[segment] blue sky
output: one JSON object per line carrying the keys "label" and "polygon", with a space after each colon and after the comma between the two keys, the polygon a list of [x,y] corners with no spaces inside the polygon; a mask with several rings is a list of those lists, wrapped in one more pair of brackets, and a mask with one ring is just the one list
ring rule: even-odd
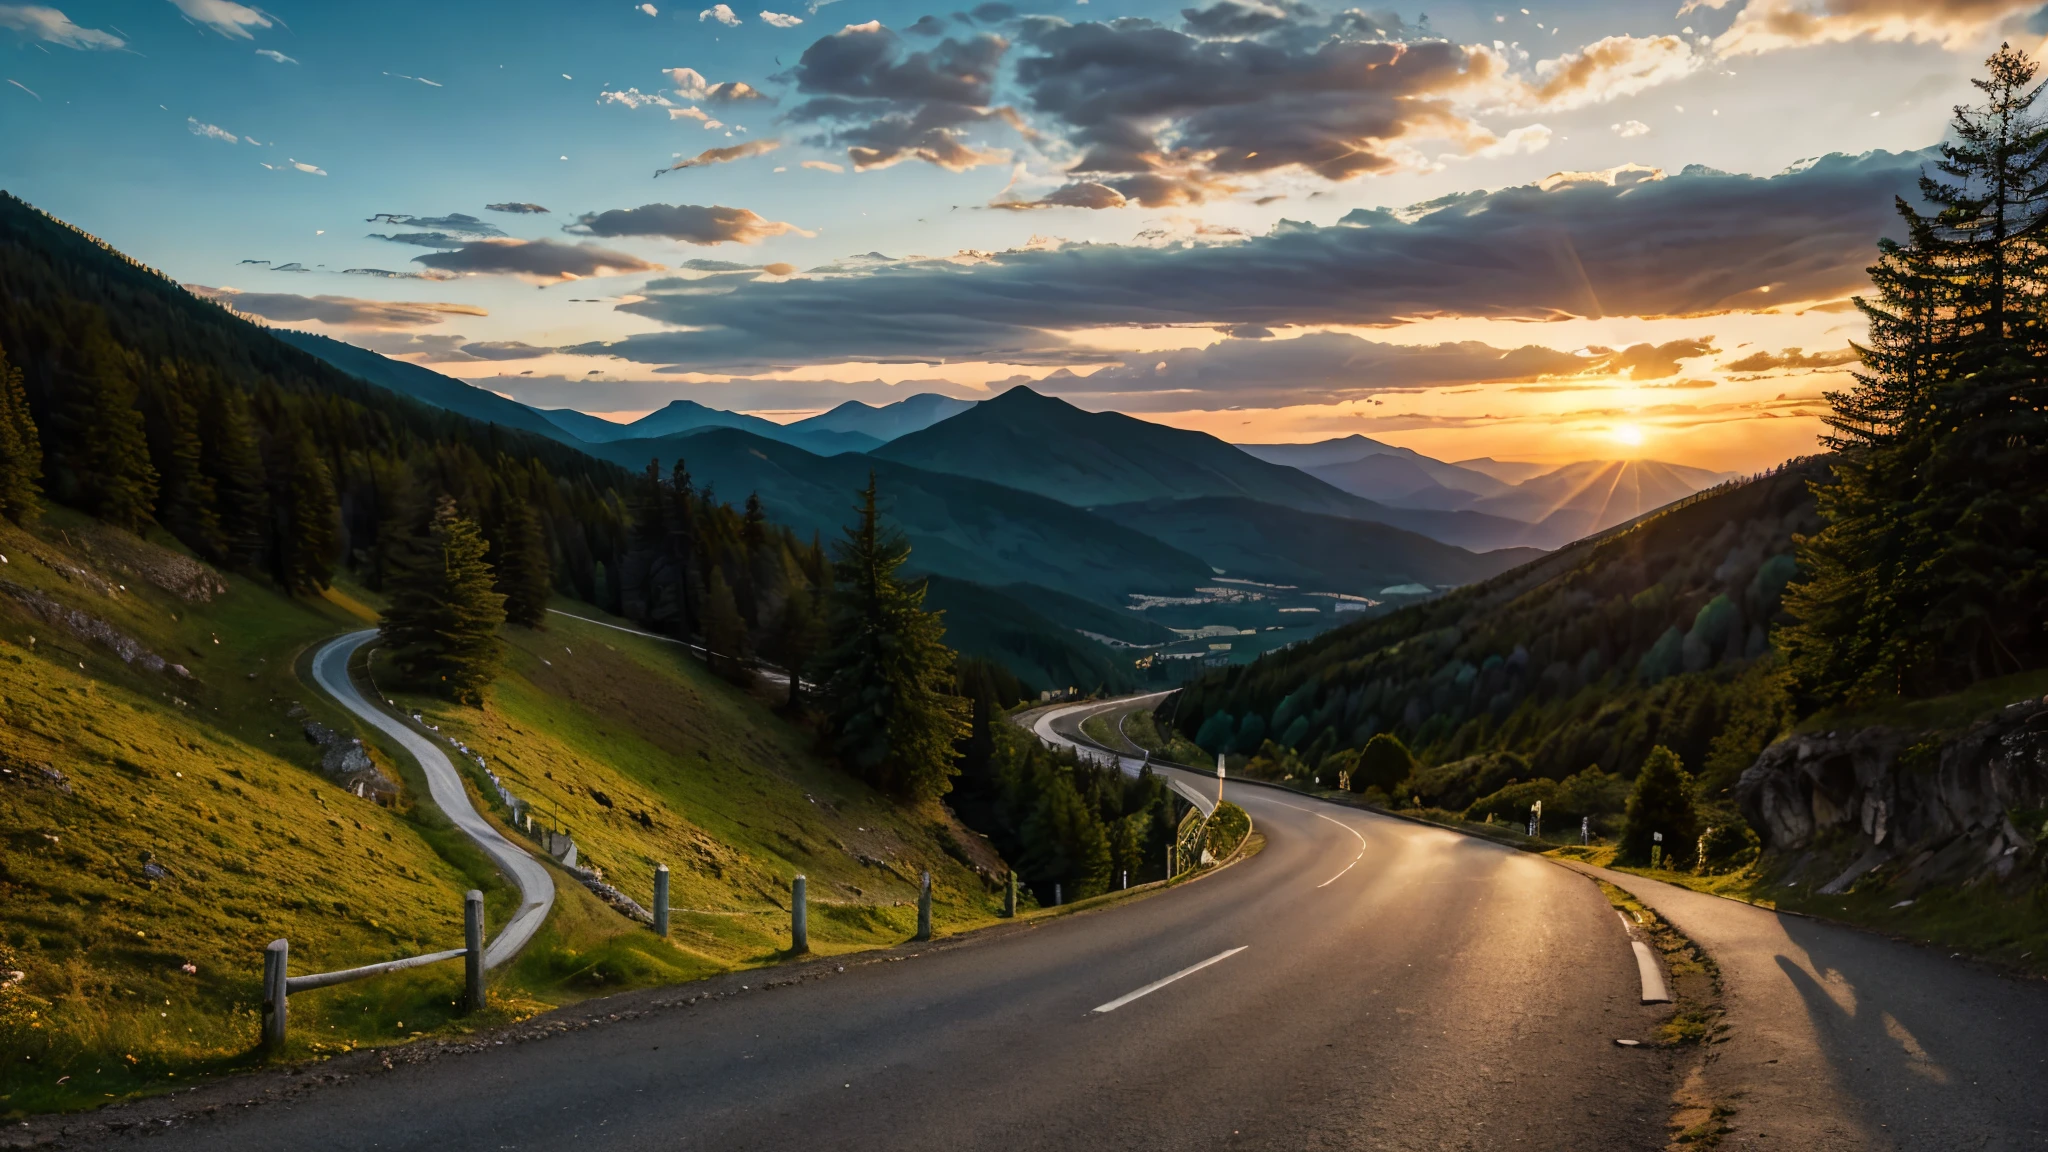
{"label": "blue sky", "polygon": [[[1993,0],[1726,0],[1721,4],[1456,4],[1355,15],[1287,0],[1230,0],[1200,8],[1110,0],[953,10],[864,0],[730,11],[620,3],[240,5],[223,0],[62,0],[0,9],[0,187],[250,312],[408,357],[535,402],[630,414],[682,395],[733,408],[788,414],[930,388],[966,395],[1025,379],[1083,402],[1250,440],[1365,432],[1448,456],[1574,457],[1621,449],[1722,466],[1754,466],[1812,443],[1814,398],[1842,369],[1819,361],[1857,335],[1841,303],[1885,218],[1884,180],[1905,186],[1917,159],[1897,158],[1879,176],[1781,172],[1824,153],[1909,152],[1932,145],[1983,56],[2002,37],[2039,44],[2026,8]],[[1752,238],[1693,235],[1691,205],[1746,197],[1860,222],[1832,249],[1788,260],[1783,286]],[[1395,304],[1375,305],[1345,285],[1294,308],[1261,306],[1306,276],[1273,262],[1347,249],[1374,226],[1355,278],[1414,281]],[[1647,199],[1647,180],[1673,215],[1632,217],[1646,246],[1669,245],[1672,278],[1720,287],[1668,293],[1602,224]],[[502,269],[494,234],[567,246],[590,278],[552,284]],[[1370,210],[1492,194],[1480,223]],[[1485,367],[1494,354],[1533,346],[1572,357],[1517,376]],[[857,149],[907,126],[924,142],[861,169]],[[775,149],[653,176],[680,158],[770,140]],[[1124,298],[1059,309],[1111,281],[1163,306],[1155,313]],[[966,293],[1005,303],[969,325],[948,303]],[[1570,258],[1531,272],[1541,235],[1560,236]],[[765,98],[722,101],[691,85],[747,84]],[[443,249],[371,238],[441,232]],[[1713,183],[1689,165],[1773,179]],[[774,270],[704,274],[693,259]],[[444,277],[392,279],[343,272],[354,267]],[[1508,208],[1533,213],[1518,231],[1497,227]],[[487,211],[507,202],[545,206],[545,215]],[[1525,288],[1512,307],[1490,297],[1509,282]],[[1584,283],[1545,287],[1568,264]],[[1431,269],[1461,260],[1464,280]]]}

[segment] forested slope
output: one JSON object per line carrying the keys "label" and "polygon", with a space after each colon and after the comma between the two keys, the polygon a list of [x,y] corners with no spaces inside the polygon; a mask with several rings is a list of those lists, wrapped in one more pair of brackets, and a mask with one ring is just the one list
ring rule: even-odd
{"label": "forested slope", "polygon": [[1813,460],[1746,483],[1718,488],[1635,525],[1570,547],[1523,567],[1387,616],[1344,627],[1248,666],[1222,670],[1192,682],[1168,708],[1173,724],[1212,749],[1225,745],[1248,754],[1269,738],[1317,759],[1335,750],[1361,747],[1374,733],[1393,732],[1430,763],[1498,749],[1526,756],[1530,773],[1556,780],[1592,765],[1629,774],[1654,744],[1670,745],[1697,772],[1733,710],[1742,673],[1768,651],[1767,629],[1779,613],[1783,589],[1794,574],[1793,537],[1818,525],[1807,484],[1823,472]]}

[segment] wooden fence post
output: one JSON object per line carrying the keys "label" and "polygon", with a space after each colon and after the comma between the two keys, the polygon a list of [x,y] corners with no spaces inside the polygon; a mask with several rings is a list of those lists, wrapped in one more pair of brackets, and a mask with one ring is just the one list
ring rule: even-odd
{"label": "wooden fence post", "polygon": [[281,1052],[286,1044],[287,1016],[287,974],[289,947],[287,940],[281,938],[272,941],[267,947],[264,956],[263,990],[264,1010],[264,1048],[273,1054]]}
{"label": "wooden fence post", "polygon": [[1017,915],[1018,901],[1018,878],[1013,868],[1009,873],[1008,877],[1004,910],[1004,916],[1013,918]]}
{"label": "wooden fence post", "polygon": [[666,864],[659,864],[655,872],[654,891],[653,929],[658,936],[666,937],[669,933],[670,903],[670,870]]}
{"label": "wooden fence post", "polygon": [[917,933],[915,939],[919,941],[929,941],[932,937],[932,879],[928,870],[922,872],[918,909]]}
{"label": "wooden fence post", "polygon": [[483,940],[484,936],[484,919],[483,898],[480,890],[469,890],[465,898],[466,983],[465,1012],[480,1011],[486,1004]]}
{"label": "wooden fence post", "polygon": [[799,875],[794,878],[792,885],[792,945],[791,950],[793,954],[802,954],[809,951],[808,942],[806,896],[806,877]]}

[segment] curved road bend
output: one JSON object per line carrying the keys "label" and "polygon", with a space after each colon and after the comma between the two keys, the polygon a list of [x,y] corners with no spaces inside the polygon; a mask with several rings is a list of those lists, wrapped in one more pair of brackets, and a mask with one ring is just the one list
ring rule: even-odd
{"label": "curved road bend", "polygon": [[[1735,1106],[1723,1149],[1797,1148],[1809,1152],[1879,1150],[2048,1148],[2048,1093],[2040,1085],[2048,1069],[2048,987],[1962,964],[1936,951],[1820,920],[1787,915],[1628,874],[1567,862],[1566,866],[1625,888],[1700,944],[1721,968],[1728,1032],[1706,1069],[1702,1086],[1707,1098]],[[1115,715],[1143,705],[1147,696],[1050,710],[1036,719],[1034,732],[1060,743],[1073,743],[1083,720],[1101,711]],[[1228,793],[1240,804],[1272,792],[1252,786]]]}
{"label": "curved road bend", "polygon": [[433,802],[465,835],[478,844],[516,884],[522,897],[520,907],[485,948],[485,965],[494,968],[517,955],[545,920],[555,898],[554,882],[549,871],[525,850],[509,841],[473,808],[459,774],[440,747],[365,699],[353,684],[347,668],[354,654],[378,634],[374,629],[351,633],[329,642],[315,654],[311,668],[316,684],[346,709],[390,737],[417,760],[425,774]]}
{"label": "curved road bend", "polygon": [[[1195,882],[1123,906],[925,945],[901,963],[870,956],[717,977],[698,988],[732,993],[523,1043],[510,1028],[503,1045],[329,1085],[274,1105],[236,1108],[253,1090],[226,1081],[216,1114],[156,1130],[149,1146],[172,1150],[558,1148],[593,1139],[615,1149],[930,1150],[1461,1149],[1663,1149],[1674,1073],[1664,1053],[1616,1047],[1614,1037],[1646,1037],[1662,1012],[1640,1005],[1635,965],[1620,923],[1592,884],[1538,859],[1441,830],[1247,789],[1235,793],[1269,841],[1259,855]],[[578,1021],[677,999],[674,990],[649,990],[564,1010]]]}

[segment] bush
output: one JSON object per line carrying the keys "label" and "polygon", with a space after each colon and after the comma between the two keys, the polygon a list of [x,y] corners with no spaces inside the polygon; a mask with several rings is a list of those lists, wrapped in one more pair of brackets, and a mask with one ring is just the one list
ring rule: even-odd
{"label": "bush", "polygon": [[1665,857],[1673,867],[1690,864],[1699,836],[1698,819],[1694,803],[1692,778],[1687,774],[1675,753],[1661,745],[1654,747],[1645,760],[1626,805],[1626,819],[1619,858],[1626,863],[1649,864],[1655,833],[1661,833]]}
{"label": "bush", "polygon": [[1702,874],[1712,875],[1739,871],[1757,859],[1761,846],[1757,834],[1740,818],[1720,822],[1709,828],[1698,837],[1695,870]]}
{"label": "bush", "polygon": [[1465,820],[1485,823],[1488,819],[1526,826],[1534,803],[1540,802],[1544,804],[1546,821],[1555,821],[1558,817],[1553,803],[1558,787],[1555,781],[1539,779],[1511,784],[1471,804],[1465,811]]}
{"label": "bush", "polygon": [[1379,787],[1391,793],[1399,791],[1399,786],[1418,769],[1413,755],[1399,739],[1391,734],[1383,733],[1373,736],[1365,745],[1350,776],[1352,791],[1362,792],[1371,787]]}
{"label": "bush", "polygon": [[1218,862],[1233,853],[1251,830],[1251,822],[1247,813],[1233,802],[1225,801],[1220,803],[1208,820],[1205,847]]}

